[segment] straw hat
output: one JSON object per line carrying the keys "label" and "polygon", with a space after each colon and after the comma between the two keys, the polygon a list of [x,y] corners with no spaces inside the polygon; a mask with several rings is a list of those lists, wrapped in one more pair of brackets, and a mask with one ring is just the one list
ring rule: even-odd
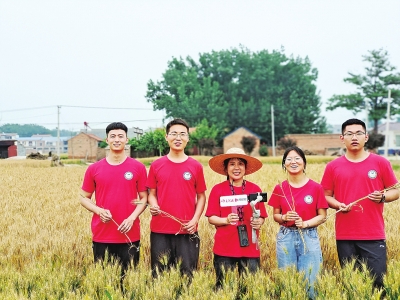
{"label": "straw hat", "polygon": [[245,154],[244,150],[239,148],[229,148],[225,154],[221,154],[214,157],[209,160],[209,165],[212,170],[218,173],[223,175],[227,175],[224,166],[224,160],[231,158],[241,158],[247,161],[246,172],[245,170],[245,175],[251,174],[259,170],[262,166],[262,162],[255,158]]}

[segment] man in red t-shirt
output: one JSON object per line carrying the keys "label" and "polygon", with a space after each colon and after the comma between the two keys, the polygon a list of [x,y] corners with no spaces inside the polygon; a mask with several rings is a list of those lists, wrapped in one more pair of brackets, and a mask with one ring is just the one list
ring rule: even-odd
{"label": "man in red t-shirt", "polygon": [[[106,251],[121,262],[123,275],[132,260],[135,266],[139,262],[140,232],[140,226],[139,215],[145,210],[145,205],[136,205],[132,202],[139,197],[142,203],[147,203],[147,189],[145,185],[147,177],[146,167],[136,160],[125,155],[125,146],[127,142],[127,128],[123,123],[117,122],[107,126],[106,131],[107,137],[106,141],[110,148],[110,152],[107,157],[89,166],[85,174],[82,186],[80,201],[83,206],[93,213],[91,225],[93,237],[93,251],[95,260],[104,260]],[[95,203],[91,198],[95,192]]]}
{"label": "man in red t-shirt", "polygon": [[152,217],[150,225],[151,229],[151,263],[154,277],[157,273],[157,269],[162,270],[176,264],[180,261],[180,269],[182,273],[192,276],[192,271],[197,268],[200,246],[200,242],[197,232],[197,224],[204,209],[206,198],[205,193],[206,187],[202,165],[198,162],[183,152],[189,140],[189,126],[183,119],[175,119],[167,124],[165,137],[170,147],[169,153],[151,164],[146,185],[149,189],[148,200]]}
{"label": "man in red t-shirt", "polygon": [[[368,140],[365,123],[357,119],[350,119],[342,124],[342,133],[340,137],[346,148],[346,154],[327,164],[321,183],[325,191],[325,196],[330,207],[341,211],[336,214],[336,221],[335,225],[338,256],[342,266],[351,259],[356,259],[357,267],[364,261],[375,278],[374,287],[383,288],[383,276],[386,272],[386,265],[387,257],[383,213],[384,203],[399,199],[399,190],[392,187],[398,183],[388,160],[375,154],[367,152],[364,148],[365,144]],[[356,204],[352,203],[360,199],[364,199]]]}

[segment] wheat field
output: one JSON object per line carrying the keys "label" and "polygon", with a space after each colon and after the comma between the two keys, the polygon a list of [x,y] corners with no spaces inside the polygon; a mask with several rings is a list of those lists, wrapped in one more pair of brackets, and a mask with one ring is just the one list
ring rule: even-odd
{"label": "wheat field", "polygon": [[[141,259],[138,268],[129,270],[121,288],[118,263],[93,264],[90,225],[91,214],[79,204],[78,196],[86,166],[50,167],[49,161],[19,161],[1,160],[0,165],[0,180],[2,188],[0,195],[1,216],[0,221],[0,299],[307,299],[304,282],[301,275],[293,270],[278,270],[276,265],[275,248],[275,237],[279,227],[273,220],[271,207],[267,206],[269,216],[260,232],[261,268],[256,274],[247,276],[240,280],[234,272],[228,273],[223,289],[215,292],[213,288],[215,280],[212,264],[212,252],[214,229],[203,216],[199,224],[201,243],[199,266],[190,285],[175,269],[164,273],[155,279],[151,278],[149,247],[149,225],[150,213],[146,210],[142,215]],[[353,271],[351,266],[340,270],[337,259],[333,226],[334,217],[318,228],[323,254],[323,269],[316,287],[317,299],[379,299],[381,291],[372,291],[368,272]],[[385,279],[387,299],[398,299],[400,295],[400,246],[398,242],[400,223],[400,202],[385,204],[385,214],[388,254],[388,273]],[[245,178],[257,184],[265,191],[270,193],[279,180],[284,180],[285,176],[277,160],[265,160],[262,170]],[[208,157],[198,159],[203,163],[208,192],[214,184],[224,181],[224,177],[213,172],[206,164]],[[308,162],[307,175],[319,183],[326,163],[323,159],[315,162]],[[396,176],[400,179],[400,172],[395,170]],[[334,211],[328,209],[328,215]]]}

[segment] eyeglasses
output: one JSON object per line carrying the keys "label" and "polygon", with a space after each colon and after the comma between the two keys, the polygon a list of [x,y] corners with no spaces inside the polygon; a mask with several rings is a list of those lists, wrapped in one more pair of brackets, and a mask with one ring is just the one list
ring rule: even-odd
{"label": "eyeglasses", "polygon": [[361,131],[357,131],[356,133],[351,132],[347,132],[343,134],[344,137],[348,137],[351,138],[355,135],[356,137],[360,137],[366,134],[366,133]]}
{"label": "eyeglasses", "polygon": [[289,164],[293,162],[299,163],[302,162],[302,158],[298,156],[296,157],[288,157],[285,159],[285,163],[289,163]]}
{"label": "eyeglasses", "polygon": [[180,136],[180,138],[184,139],[188,138],[189,134],[184,132],[179,133],[175,132],[172,132],[168,133],[168,135],[174,138],[178,138],[176,137]]}

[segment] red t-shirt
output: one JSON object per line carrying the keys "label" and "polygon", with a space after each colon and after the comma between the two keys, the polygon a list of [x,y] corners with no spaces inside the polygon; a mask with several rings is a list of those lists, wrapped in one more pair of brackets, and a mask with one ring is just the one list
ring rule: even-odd
{"label": "red t-shirt", "polygon": [[[176,163],[169,160],[167,156],[163,156],[155,161],[151,164],[146,185],[149,189],[156,189],[158,204],[161,210],[179,219],[183,223],[190,221],[193,217],[195,212],[197,200],[197,195],[206,191],[206,185],[203,172],[203,166],[198,162],[190,157],[185,161],[181,163]],[[151,231],[156,233],[173,234],[188,234],[181,228],[181,224],[162,213],[156,216],[153,216],[150,225]]]}
{"label": "red t-shirt", "polygon": [[[147,176],[146,168],[143,164],[129,157],[120,165],[110,165],[105,158],[89,166],[85,174],[82,186],[82,190],[91,193],[95,192],[96,205],[102,208],[110,210],[113,219],[116,223],[121,224],[123,220],[130,216],[136,207],[132,202],[138,198],[138,192],[147,191],[145,184]],[[93,214],[91,225],[93,236],[93,241],[105,243],[125,243],[130,242],[125,235],[117,230],[117,225],[112,221],[103,224],[97,214]],[[127,234],[131,242],[140,240],[140,222],[138,217],[134,223],[131,230]]]}
{"label": "red t-shirt", "polygon": [[[303,187],[297,188],[290,185],[286,179],[281,185],[276,185],[270,198],[268,204],[274,208],[280,208],[282,213],[285,214],[294,208],[298,215],[305,221],[309,220],[318,215],[318,209],[328,209],[328,204],[326,200],[322,186],[314,181],[310,179]],[[281,225],[288,227],[294,226],[296,222],[292,221]]]}
{"label": "red t-shirt", "polygon": [[[325,190],[333,191],[334,198],[340,202],[348,204],[362,198],[375,191],[379,191],[398,183],[388,160],[371,152],[364,161],[355,163],[350,161],[344,156],[338,158],[328,163],[322,178],[321,184]],[[366,198],[358,203],[361,206],[354,206],[350,212],[345,213],[337,212],[335,227],[337,240],[376,240],[385,239],[385,235],[383,215],[384,203],[375,203]]]}
{"label": "red t-shirt", "polygon": [[[250,225],[250,219],[253,214],[250,204],[243,207],[243,223],[238,221],[236,225],[217,226],[216,229],[213,252],[217,255],[231,257],[246,257],[253,258],[260,257],[260,252],[256,245],[252,243],[252,229]],[[207,217],[214,216],[225,218],[232,212],[232,207],[220,207],[220,197],[233,195],[230,186],[229,181],[225,181],[216,185],[215,185],[211,191],[208,202],[208,206],[205,214]],[[233,188],[236,195],[247,194],[261,192],[261,189],[253,183],[246,181],[245,190],[243,191],[241,186]],[[246,225],[249,242],[249,246],[245,247],[240,247],[237,226],[242,224]],[[267,214],[264,203],[257,203],[255,207],[260,210],[260,217],[266,218]]]}

